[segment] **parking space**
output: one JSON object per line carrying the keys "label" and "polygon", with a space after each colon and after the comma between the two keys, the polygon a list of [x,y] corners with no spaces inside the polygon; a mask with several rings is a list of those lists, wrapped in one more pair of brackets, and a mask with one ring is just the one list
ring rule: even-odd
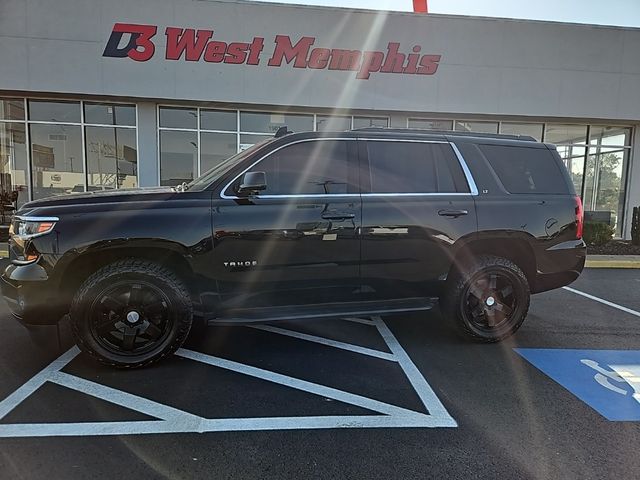
{"label": "parking space", "polygon": [[0,467],[3,477],[52,478],[137,476],[141,478],[262,478],[266,477],[369,478],[449,477],[566,478],[634,477],[640,466],[636,445],[640,439],[640,425],[633,413],[640,408],[634,387],[640,356],[640,323],[638,298],[629,290],[640,281],[640,271],[588,270],[572,288],[631,310],[627,312],[565,289],[534,296],[529,317],[516,337],[495,345],[476,345],[457,338],[437,309],[424,314],[277,324],[252,327],[219,327],[195,331],[179,354],[151,368],[122,372],[100,367],[73,348],[56,353],[39,351],[2,306],[0,313]]}

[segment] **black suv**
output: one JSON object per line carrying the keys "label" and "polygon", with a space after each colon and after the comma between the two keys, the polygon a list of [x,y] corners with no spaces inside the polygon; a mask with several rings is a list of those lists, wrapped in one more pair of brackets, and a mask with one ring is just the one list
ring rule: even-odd
{"label": "black suv", "polygon": [[240,323],[390,313],[427,310],[440,298],[444,319],[453,321],[468,337],[485,342],[498,341],[517,331],[526,316],[531,294],[560,287],[574,281],[583,269],[586,251],[582,236],[582,204],[555,148],[529,137],[371,128],[337,133],[282,133],[224,161],[191,183],[173,187],[95,192],[42,199],[28,203],[15,215],[10,242],[11,263],[2,276],[2,291],[14,315],[27,326],[54,324],[68,312],[75,338],[80,348],[105,364],[121,367],[143,367],[175,351],[186,339],[195,316],[207,323]]}

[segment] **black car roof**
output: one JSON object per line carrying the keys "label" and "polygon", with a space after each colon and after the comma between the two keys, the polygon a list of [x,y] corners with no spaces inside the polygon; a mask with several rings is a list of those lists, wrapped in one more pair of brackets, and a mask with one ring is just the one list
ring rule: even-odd
{"label": "black car roof", "polygon": [[315,138],[357,138],[365,135],[370,138],[386,138],[401,139],[420,138],[436,140],[446,140],[450,138],[481,139],[534,142],[539,142],[531,136],[519,135],[493,134],[474,132],[442,131],[402,128],[368,127],[344,131],[334,132],[327,131],[319,132],[309,132],[291,133],[280,138],[286,138],[290,140],[296,139]]}

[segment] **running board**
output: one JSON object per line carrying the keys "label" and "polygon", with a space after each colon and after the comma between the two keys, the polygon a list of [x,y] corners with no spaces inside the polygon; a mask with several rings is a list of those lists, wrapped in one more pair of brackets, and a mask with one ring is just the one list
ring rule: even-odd
{"label": "running board", "polygon": [[220,317],[206,320],[208,325],[221,325],[259,323],[290,320],[301,320],[345,317],[343,316],[377,315],[407,312],[430,310],[437,302],[437,298],[423,297],[396,300],[343,303],[318,304],[295,306],[273,307],[228,310]]}

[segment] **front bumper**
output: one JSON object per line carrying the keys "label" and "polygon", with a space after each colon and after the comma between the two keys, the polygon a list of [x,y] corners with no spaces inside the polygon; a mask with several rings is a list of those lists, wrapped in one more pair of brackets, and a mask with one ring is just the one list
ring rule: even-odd
{"label": "front bumper", "polygon": [[45,269],[36,263],[26,265],[10,264],[0,278],[0,287],[4,298],[13,316],[25,326],[55,325],[66,312],[64,307],[61,303],[60,295],[56,295],[58,289],[54,287]]}

